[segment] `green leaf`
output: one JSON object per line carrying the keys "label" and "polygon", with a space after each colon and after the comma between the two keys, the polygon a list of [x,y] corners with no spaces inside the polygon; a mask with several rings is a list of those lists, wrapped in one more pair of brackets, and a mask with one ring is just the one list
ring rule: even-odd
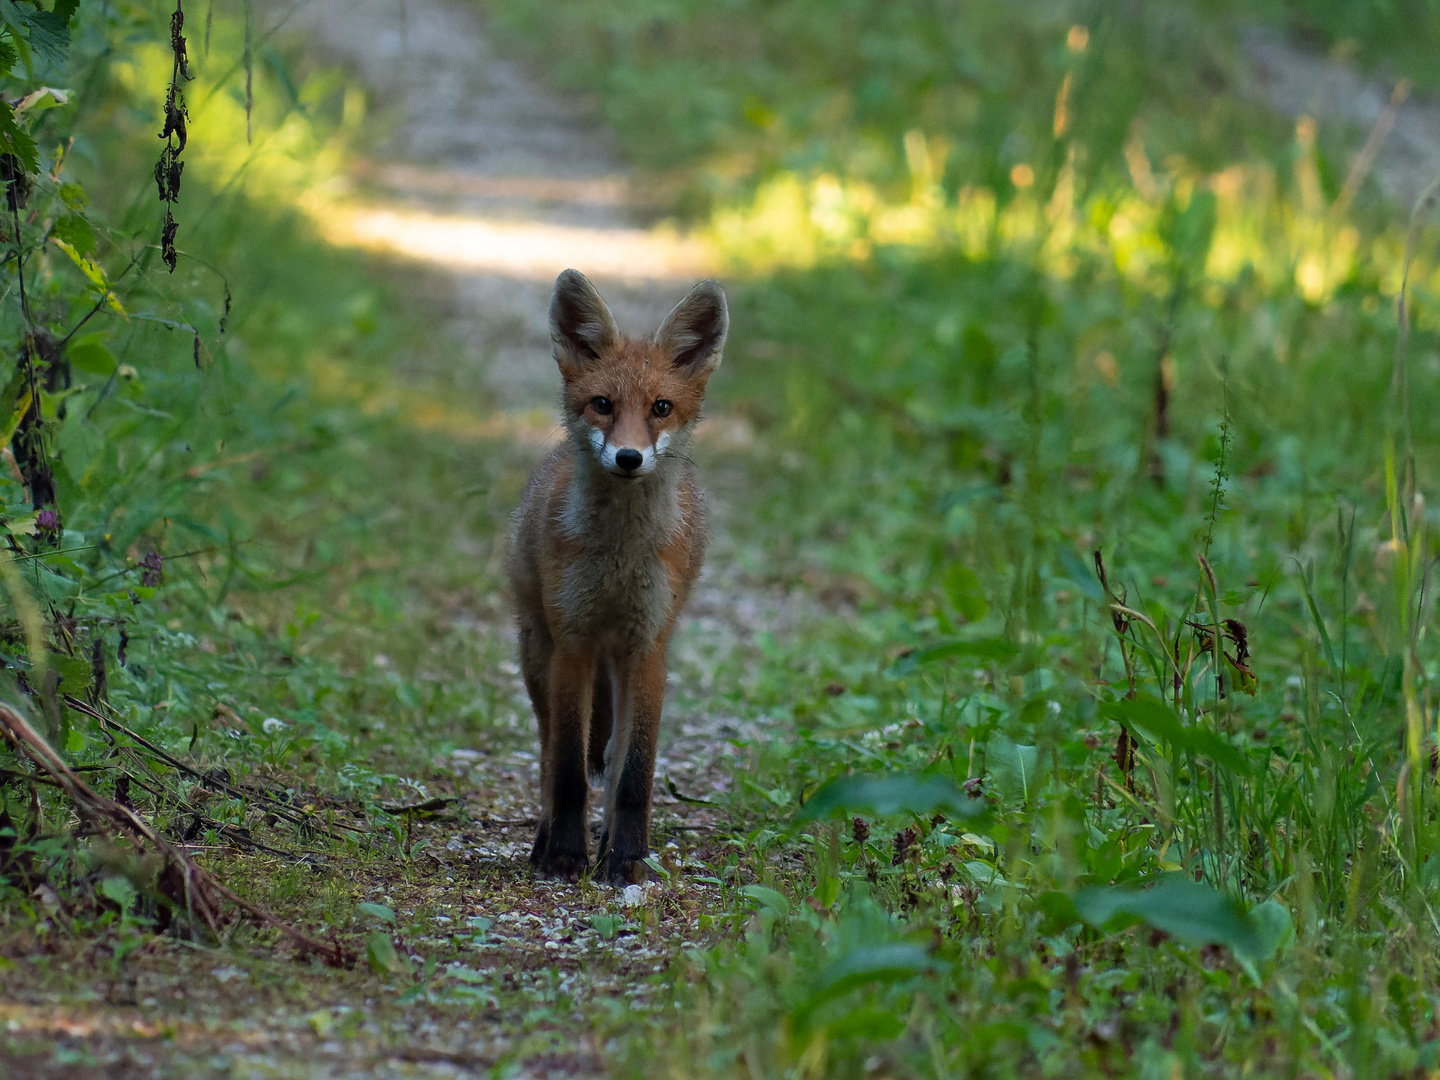
{"label": "green leaf", "polygon": [[1072,897],[1064,893],[1056,891],[1041,893],[1036,899],[1036,905],[1046,918],[1045,929],[1047,933],[1058,933],[1083,921]]}
{"label": "green leaf", "polygon": [[1104,604],[1107,600],[1104,590],[1085,561],[1070,546],[1061,546],[1058,551],[1057,559],[1064,577],[1074,585],[1081,593],[1094,602]]}
{"label": "green leaf", "polygon": [[1100,703],[1097,710],[1101,715],[1119,722],[1128,727],[1137,728],[1159,741],[1169,742],[1178,749],[1195,755],[1208,757],[1221,767],[1241,775],[1252,775],[1252,765],[1239,750],[1214,731],[1197,725],[1185,726],[1170,706],[1154,696],[1143,694],[1134,699]]}
{"label": "green leaf", "polygon": [[1338,674],[1340,669],[1327,628],[1316,603],[1309,586],[1302,572],[1301,577],[1301,583],[1308,609],[1319,634],[1328,666],[1333,673]]}
{"label": "green leaf", "polygon": [[913,671],[919,666],[944,660],[958,658],[968,658],[982,661],[1003,662],[1013,658],[1019,651],[1018,647],[1002,637],[951,640],[913,651],[898,658],[886,673],[892,677],[901,677]]}
{"label": "green leaf", "polygon": [[1114,887],[1085,888],[1075,896],[1074,905],[1084,921],[1098,929],[1114,928],[1136,919],[1183,942],[1194,945],[1217,944],[1229,948],[1237,957],[1254,962],[1270,958],[1287,939],[1291,926],[1288,912],[1272,900],[1248,912],[1239,900],[1180,875],[1170,875],[1148,890]]}
{"label": "green leaf", "polygon": [[1288,910],[1276,900],[1271,899],[1263,902],[1250,910],[1248,917],[1258,936],[1260,953],[1257,959],[1268,959],[1294,939],[1294,927],[1292,918]]}
{"label": "green leaf", "polygon": [[784,895],[773,889],[759,885],[749,885],[740,890],[742,894],[756,901],[762,906],[770,909],[783,917],[788,917],[791,910],[789,902]]}
{"label": "green leaf", "polygon": [[914,814],[928,816],[939,813],[962,819],[976,818],[983,813],[987,805],[983,798],[971,798],[950,779],[940,775],[919,775],[900,773],[855,775],[837,778],[822,786],[804,805],[797,816],[797,821],[816,820],[832,816],[844,816],[848,813],[866,813],[878,816],[897,814]]}
{"label": "green leaf", "polygon": [[[13,106],[0,99],[0,151],[11,153],[20,161],[25,171],[32,174],[39,171],[39,160],[34,140],[19,126]],[[0,0],[0,8],[6,7],[6,0]]]}
{"label": "green leaf", "polygon": [[1017,743],[1002,735],[995,735],[987,745],[986,766],[994,780],[997,793],[1008,802],[1024,804],[1030,801],[1048,774],[1048,769],[1043,766],[1037,746]]}
{"label": "green leaf", "polygon": [[83,256],[88,256],[95,250],[96,240],[93,230],[87,220],[79,214],[69,214],[59,218],[52,228],[52,236],[64,241]]}
{"label": "green leaf", "polygon": [[1003,661],[1013,658],[1020,650],[1011,642],[1002,638],[992,637],[988,638],[950,641],[923,649],[914,654],[915,663],[921,664],[949,658],[964,657],[986,660]]}
{"label": "green leaf", "polygon": [[392,925],[396,925],[396,916],[390,908],[384,905],[368,902],[357,905],[357,912],[370,917]]}
{"label": "green leaf", "polygon": [[79,7],[80,0],[55,0],[53,11],[54,16],[68,26],[72,20]]}
{"label": "green leaf", "polygon": [[886,1010],[862,1007],[850,1011],[828,1024],[826,1030],[831,1038],[863,1039],[873,1042],[888,1042],[898,1038],[905,1028],[905,1020]]}
{"label": "green leaf", "polygon": [[70,99],[70,92],[66,90],[45,86],[26,94],[14,107],[16,115],[37,113],[68,104]]}
{"label": "green leaf", "polygon": [[27,6],[22,7],[11,0],[0,0],[0,18],[17,36],[17,42],[22,37],[36,55],[45,62],[58,66],[66,62],[70,42],[69,19],[59,12],[48,12]]}
{"label": "green leaf", "polygon": [[623,917],[616,915],[610,915],[596,914],[589,917],[590,926],[605,940],[613,939],[623,924]]}
{"label": "green leaf", "polygon": [[50,656],[49,665],[56,670],[61,679],[60,687],[64,693],[82,695],[88,687],[93,676],[93,670],[89,661],[81,658],[57,654]]}
{"label": "green leaf", "polygon": [[934,967],[933,961],[926,947],[910,943],[892,943],[862,947],[847,954],[831,964],[822,975],[817,988],[796,1012],[803,1018],[821,1005],[860,987],[875,983],[903,981]]}
{"label": "green leaf", "polygon": [[397,953],[390,935],[384,931],[374,931],[367,939],[366,953],[368,963],[372,971],[379,973],[405,974],[411,970],[408,960]]}
{"label": "green leaf", "polygon": [[128,878],[121,876],[106,877],[102,882],[99,890],[102,895],[116,903],[123,913],[128,912],[135,901],[138,894],[134,885]]}
{"label": "green leaf", "polygon": [[974,622],[983,618],[989,609],[988,601],[984,597],[978,577],[972,570],[958,563],[952,563],[943,575],[942,584],[947,598],[955,609],[969,622]]}

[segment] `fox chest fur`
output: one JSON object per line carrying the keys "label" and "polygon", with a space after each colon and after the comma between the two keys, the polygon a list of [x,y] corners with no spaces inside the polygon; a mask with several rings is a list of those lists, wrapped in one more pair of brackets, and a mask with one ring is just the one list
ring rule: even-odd
{"label": "fox chest fur", "polygon": [[[512,552],[531,554],[513,561],[532,565],[512,566],[512,580],[543,609],[548,631],[556,641],[587,641],[605,651],[635,652],[649,648],[670,624],[684,603],[703,557],[706,524],[703,502],[686,461],[667,461],[643,487],[595,474],[590,463],[567,447],[554,452],[538,470],[519,512]],[[549,527],[542,531],[526,527],[544,521]]]}

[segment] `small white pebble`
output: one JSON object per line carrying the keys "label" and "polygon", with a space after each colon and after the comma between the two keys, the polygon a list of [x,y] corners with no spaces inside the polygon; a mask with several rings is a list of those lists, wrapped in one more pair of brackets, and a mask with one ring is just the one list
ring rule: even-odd
{"label": "small white pebble", "polygon": [[638,884],[626,885],[622,892],[621,901],[624,906],[633,907],[644,903],[646,895],[644,887]]}

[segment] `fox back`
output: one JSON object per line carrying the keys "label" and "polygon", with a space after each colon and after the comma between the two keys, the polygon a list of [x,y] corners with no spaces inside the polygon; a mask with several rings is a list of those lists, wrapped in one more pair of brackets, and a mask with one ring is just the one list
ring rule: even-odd
{"label": "fox back", "polygon": [[561,404],[567,440],[536,469],[514,517],[508,571],[519,632],[522,671],[537,719],[541,744],[542,812],[530,861],[541,875],[574,879],[590,865],[587,833],[588,774],[603,774],[606,793],[599,852],[605,878],[625,882],[643,879],[648,840],[655,749],[665,682],[665,652],[678,615],[701,568],[705,543],[705,506],[688,453],[709,377],[719,364],[729,322],[724,293],[713,280],[700,283],[672,310],[652,339],[634,339],[621,334],[602,299],[585,276],[568,269],[557,280],[550,310],[552,344],[563,382]]}

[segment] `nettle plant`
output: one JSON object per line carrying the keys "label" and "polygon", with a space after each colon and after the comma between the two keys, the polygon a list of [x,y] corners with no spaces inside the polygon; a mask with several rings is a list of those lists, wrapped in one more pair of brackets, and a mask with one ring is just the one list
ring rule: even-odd
{"label": "nettle plant", "polygon": [[80,122],[87,108],[113,107],[103,74],[114,41],[166,30],[149,13],[110,6],[81,12],[78,0],[23,3],[0,0],[0,180],[6,200],[0,210],[0,280],[0,598],[0,658],[7,699],[34,704],[49,742],[64,753],[81,754],[107,706],[107,664],[124,663],[129,632],[164,575],[166,537],[194,475],[194,458],[181,465],[186,436],[205,392],[211,355],[196,324],[208,320],[207,330],[223,334],[224,315],[185,295],[191,283],[167,281],[178,260],[175,217],[187,134],[183,87],[189,75],[181,5],[177,4],[168,29],[176,60],[170,86],[157,88],[156,128],[163,148],[153,174],[164,214],[131,233],[110,225],[68,167],[92,151]]}

